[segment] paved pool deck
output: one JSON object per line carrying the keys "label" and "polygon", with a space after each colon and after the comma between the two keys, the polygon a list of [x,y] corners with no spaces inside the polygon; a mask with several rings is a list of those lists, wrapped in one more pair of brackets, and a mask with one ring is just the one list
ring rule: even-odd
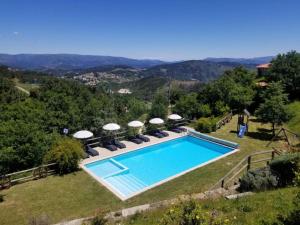
{"label": "paved pool deck", "polygon": [[[188,132],[179,133],[175,133],[170,131],[165,131],[170,135],[167,137],[161,138],[157,138],[153,136],[147,135],[146,136],[151,140],[148,142],[144,142],[140,144],[136,144],[132,142],[128,141],[120,141],[126,145],[126,148],[122,149],[119,149],[115,151],[111,151],[105,148],[101,147],[95,147],[94,149],[99,152],[99,156],[91,157],[85,159],[80,162],[80,166],[82,166],[88,163],[108,158],[136,150],[142,148],[156,144],[164,142],[188,135]],[[185,127],[189,130],[193,130],[191,128]]]}

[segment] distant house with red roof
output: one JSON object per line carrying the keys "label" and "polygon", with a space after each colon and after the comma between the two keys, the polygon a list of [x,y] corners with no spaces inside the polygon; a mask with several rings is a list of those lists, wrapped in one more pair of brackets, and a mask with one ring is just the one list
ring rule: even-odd
{"label": "distant house with red roof", "polygon": [[268,74],[268,71],[271,65],[271,63],[266,63],[268,64],[261,64],[256,66],[257,70],[258,76],[264,76]]}

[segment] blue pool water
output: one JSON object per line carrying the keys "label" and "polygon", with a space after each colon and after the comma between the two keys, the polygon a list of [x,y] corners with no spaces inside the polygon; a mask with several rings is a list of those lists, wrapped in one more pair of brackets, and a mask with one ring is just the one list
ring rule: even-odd
{"label": "blue pool water", "polygon": [[233,149],[229,147],[190,136],[187,136],[147,147],[121,155],[87,164],[84,167],[94,176],[102,181],[122,199],[126,199],[156,184],[193,168],[198,167],[202,164],[228,153],[232,151]]}

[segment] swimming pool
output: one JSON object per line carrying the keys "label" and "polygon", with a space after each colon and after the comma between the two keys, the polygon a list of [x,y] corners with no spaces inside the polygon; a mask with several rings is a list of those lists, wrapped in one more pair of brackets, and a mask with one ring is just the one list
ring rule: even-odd
{"label": "swimming pool", "polygon": [[183,137],[146,147],[114,157],[86,164],[82,167],[96,179],[104,185],[116,195],[123,200],[125,200],[142,192],[167,181],[192,170],[212,162],[235,152],[235,148],[223,145],[207,140],[188,135]]}

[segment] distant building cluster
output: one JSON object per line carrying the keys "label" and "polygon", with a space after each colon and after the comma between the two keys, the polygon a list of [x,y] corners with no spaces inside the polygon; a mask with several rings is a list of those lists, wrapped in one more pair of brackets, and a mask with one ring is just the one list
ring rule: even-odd
{"label": "distant building cluster", "polygon": [[111,72],[90,72],[82,74],[74,76],[73,75],[73,79],[77,80],[85,84],[85,85],[94,86],[101,82],[107,82],[105,81],[112,82],[121,83],[130,81],[130,79],[124,76],[122,76],[115,74]]}
{"label": "distant building cluster", "polygon": [[122,88],[124,89],[119,89],[118,92],[120,94],[131,94],[132,92],[128,89]]}
{"label": "distant building cluster", "polygon": [[81,75],[75,76],[74,75],[73,79],[78,80],[87,85],[91,86],[95,86],[100,82],[98,78],[95,76],[93,72],[89,73],[86,73]]}

